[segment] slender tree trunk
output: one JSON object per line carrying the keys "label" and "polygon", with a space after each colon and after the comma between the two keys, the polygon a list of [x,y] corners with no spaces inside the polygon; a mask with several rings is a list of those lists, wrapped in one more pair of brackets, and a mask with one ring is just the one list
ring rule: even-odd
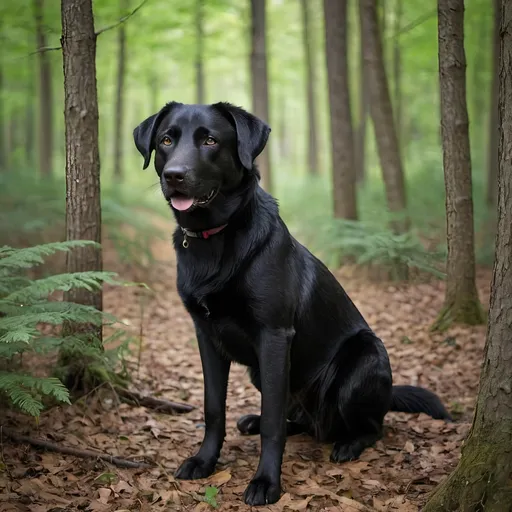
{"label": "slender tree trunk", "polygon": [[0,62],[0,171],[6,170],[7,158],[6,150],[5,129],[5,112],[3,100],[4,86],[3,69],[1,59]]}
{"label": "slender tree trunk", "polygon": [[362,21],[363,47],[364,56],[367,72],[366,78],[369,85],[370,95],[370,110],[375,132],[380,162],[383,174],[389,211],[395,214],[399,213],[403,216],[401,220],[392,220],[392,227],[397,232],[407,231],[410,222],[406,214],[406,198],[404,174],[400,154],[387,78],[384,64],[382,48],[378,25],[376,8],[374,0],[360,0],[360,5]]}
{"label": "slender tree trunk", "polygon": [[205,104],[205,92],[204,69],[203,63],[204,55],[204,29],[203,25],[204,13],[204,0],[196,0],[196,20],[195,18],[196,26],[196,103],[201,104]]}
{"label": "slender tree trunk", "polygon": [[[126,24],[121,24],[118,29],[118,59],[117,78],[115,112],[114,147],[114,174],[118,182],[123,180],[123,157],[124,149],[123,145],[124,139],[123,135],[124,115],[124,104],[126,65]],[[124,15],[127,8],[127,0],[120,0],[119,4],[121,15]]]}
{"label": "slender tree trunk", "polygon": [[[64,71],[66,144],[66,229],[67,240],[91,240],[100,243],[101,239],[100,167],[98,145],[98,111],[95,63],[96,45],[92,7],[92,0],[61,0],[63,65]],[[102,261],[101,250],[96,247],[85,247],[68,252],[67,263],[67,272],[102,270]],[[66,300],[93,306],[98,309],[102,310],[102,293],[83,290],[73,290],[66,293]],[[92,331],[101,340],[101,328]]]}
{"label": "slender tree trunk", "polygon": [[354,152],[354,140],[350,104],[348,73],[347,16],[347,0],[324,0],[325,36],[327,72],[328,83],[330,114],[332,173],[334,208],[334,217],[357,220],[356,175]]}
{"label": "slender tree trunk", "polygon": [[363,183],[366,175],[366,142],[367,124],[369,109],[369,91],[368,82],[366,78],[366,65],[364,59],[364,52],[363,47],[364,43],[362,17],[359,9],[359,56],[360,60],[359,65],[359,122],[356,134],[355,147],[355,162],[357,178],[357,183]]}
{"label": "slender tree trunk", "polygon": [[499,70],[500,62],[500,33],[501,11],[500,0],[494,0],[493,54],[492,82],[489,124],[488,174],[487,193],[487,203],[490,207],[496,204],[497,196],[498,151],[499,130],[498,119]]}
{"label": "slender tree trunk", "polygon": [[452,511],[468,511],[503,512],[512,510],[512,495],[510,481],[512,473],[512,311],[512,224],[512,161],[510,157],[510,142],[512,138],[512,5],[509,0],[501,0],[502,25],[500,71],[499,115],[501,123],[499,149],[499,169],[498,226],[495,248],[496,255],[492,282],[488,329],[480,380],[479,393],[471,430],[462,450],[462,456],[456,469],[432,496],[423,512]]}
{"label": "slender tree trunk", "polygon": [[[39,68],[39,172],[44,176],[51,176],[53,172],[53,100],[52,81],[51,64],[49,52],[38,52]],[[43,48],[47,46],[46,35],[44,29],[44,0],[33,0],[33,4],[36,29],[36,36],[37,48]]]}
{"label": "slender tree trunk", "polygon": [[303,27],[303,38],[305,58],[306,76],[306,92],[308,116],[308,128],[306,142],[308,150],[308,172],[315,176],[319,173],[318,154],[318,141],[316,115],[317,116],[314,72],[315,68],[314,61],[314,47],[312,39],[312,32],[310,29],[309,8],[309,0],[301,0]]}
{"label": "slender tree trunk", "polygon": [[[267,68],[266,37],[266,0],[251,0],[251,19],[252,25],[251,29],[252,37],[251,67],[252,89],[252,109],[254,114],[265,122],[269,123],[269,102]],[[272,192],[272,186],[269,147],[266,147],[256,161],[262,177],[262,184],[266,190],[270,193]]]}
{"label": "slender tree trunk", "polygon": [[398,142],[403,154],[402,119],[402,108],[401,85],[401,52],[399,35],[402,15],[402,0],[396,0],[394,22],[394,34],[393,57],[394,89],[394,104],[395,120]]}
{"label": "slender tree trunk", "polygon": [[288,131],[287,120],[287,97],[286,93],[283,93],[280,98],[279,123],[279,154],[281,160],[284,164],[289,155],[288,146],[288,140],[287,135]]}
{"label": "slender tree trunk", "polygon": [[476,324],[484,322],[483,313],[479,302],[475,281],[475,264],[471,164],[469,134],[469,125],[466,101],[466,61],[464,47],[464,0],[438,0],[438,31],[441,119],[441,125],[443,145],[443,159],[446,193],[447,241],[448,249],[446,295],[443,309],[433,328],[443,328],[451,322]]}

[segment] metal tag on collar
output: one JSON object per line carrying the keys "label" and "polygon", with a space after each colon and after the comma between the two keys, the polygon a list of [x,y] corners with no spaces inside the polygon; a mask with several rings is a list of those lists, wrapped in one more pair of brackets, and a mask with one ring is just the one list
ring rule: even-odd
{"label": "metal tag on collar", "polygon": [[184,238],[182,244],[183,248],[185,248],[185,249],[189,247],[189,243],[187,237],[187,233],[185,229],[181,227]]}

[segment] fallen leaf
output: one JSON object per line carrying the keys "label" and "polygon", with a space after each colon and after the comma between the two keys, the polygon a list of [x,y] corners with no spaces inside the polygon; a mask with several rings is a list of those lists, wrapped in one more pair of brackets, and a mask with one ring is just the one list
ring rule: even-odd
{"label": "fallen leaf", "polygon": [[209,485],[210,485],[218,487],[226,483],[230,480],[232,475],[231,474],[229,470],[224,470],[215,474],[208,479],[208,481]]}

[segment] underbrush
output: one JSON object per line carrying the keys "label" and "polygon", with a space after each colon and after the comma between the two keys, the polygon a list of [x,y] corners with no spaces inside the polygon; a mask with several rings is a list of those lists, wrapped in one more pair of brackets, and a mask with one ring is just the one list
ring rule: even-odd
{"label": "underbrush", "polygon": [[[365,183],[358,188],[359,221],[346,221],[332,217],[332,190],[330,176],[325,174],[317,177],[307,175],[293,176],[281,170],[275,181],[281,214],[294,235],[331,267],[336,267],[347,262],[385,270],[385,275],[393,279],[400,278],[404,265],[415,274],[428,274],[440,278],[444,277],[444,264],[446,257],[446,230],[444,178],[440,154],[425,155],[421,164],[417,164],[407,175],[407,188],[408,214],[412,226],[408,233],[397,235],[389,227],[393,218],[387,210],[385,192],[379,168],[369,169]],[[474,171],[473,181],[476,262],[483,266],[492,266],[494,254],[494,238],[495,214],[489,210],[485,202],[485,175]]]}
{"label": "underbrush", "polygon": [[[98,290],[105,283],[120,285],[113,272],[84,272],[56,274],[37,279],[30,278],[29,272],[43,263],[45,258],[59,252],[71,250],[76,247],[94,244],[86,241],[52,243],[20,249],[4,246],[0,248],[0,392],[10,404],[27,414],[37,417],[46,405],[54,403],[70,403],[70,393],[60,378],[37,375],[38,365],[30,365],[31,371],[25,369],[24,358],[31,353],[40,356],[58,352],[73,353],[74,367],[79,361],[83,361],[84,373],[82,377],[92,381],[112,382],[127,379],[123,356],[132,338],[124,331],[116,327],[115,318],[90,306],[52,299],[52,294],[77,289]],[[69,329],[61,329],[67,323],[101,326],[110,325],[114,333],[102,342],[87,332],[69,334]],[[112,341],[117,342],[114,350],[103,350]],[[66,369],[57,367],[54,374],[63,373]]]}
{"label": "underbrush", "polygon": [[[8,172],[0,174],[0,243],[5,243],[15,247],[24,247],[65,238],[65,182],[61,179],[43,179],[30,171],[24,172]],[[146,267],[155,262],[156,258],[151,249],[153,240],[168,237],[162,230],[155,226],[154,217],[164,215],[163,201],[157,199],[150,188],[136,185],[109,185],[102,187],[102,208],[103,242],[113,246],[120,262],[138,266]]]}

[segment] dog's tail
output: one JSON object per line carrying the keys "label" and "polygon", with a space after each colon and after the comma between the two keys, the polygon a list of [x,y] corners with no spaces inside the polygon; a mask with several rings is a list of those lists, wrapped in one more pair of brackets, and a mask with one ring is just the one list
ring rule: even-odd
{"label": "dog's tail", "polygon": [[413,413],[425,413],[436,419],[444,419],[452,422],[452,418],[437,395],[430,391],[420,387],[401,385],[392,387],[392,397],[390,411]]}

